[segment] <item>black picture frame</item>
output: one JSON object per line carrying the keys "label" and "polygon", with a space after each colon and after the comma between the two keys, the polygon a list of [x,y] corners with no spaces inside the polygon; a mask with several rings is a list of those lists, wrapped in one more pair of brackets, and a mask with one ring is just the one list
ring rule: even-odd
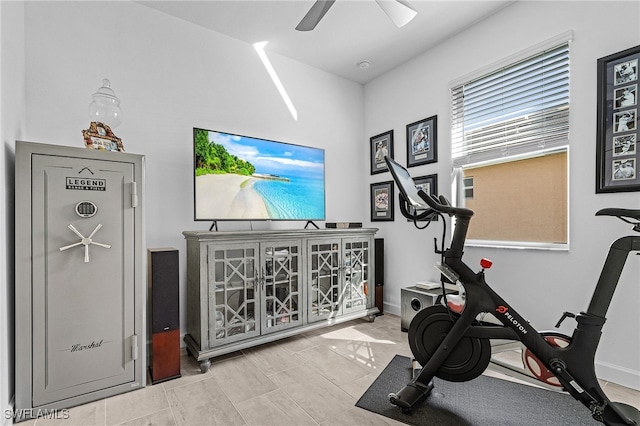
{"label": "black picture frame", "polygon": [[370,203],[371,221],[394,221],[394,181],[385,181],[387,182],[373,183],[370,186]]}
{"label": "black picture frame", "polygon": [[406,125],[407,163],[407,167],[412,167],[437,162],[437,116],[434,116]]}
{"label": "black picture frame", "polygon": [[637,169],[640,164],[640,149],[638,145],[640,138],[638,111],[638,76],[640,61],[640,45],[596,60],[597,61],[597,144],[596,159],[597,163],[596,184],[596,193],[640,191],[640,174]]}
{"label": "black picture frame", "polygon": [[370,153],[371,175],[382,173],[388,171],[388,167],[384,159],[384,156],[388,156],[393,159],[393,138],[394,134],[393,130],[390,130],[370,138]]}
{"label": "black picture frame", "polygon": [[[438,196],[438,186],[437,174],[431,174],[414,178],[413,179],[416,187],[423,190],[427,193],[434,196]],[[421,221],[438,221],[438,214],[433,214]],[[413,207],[409,206],[408,205],[409,213],[413,215]],[[407,220],[411,221],[410,219]]]}

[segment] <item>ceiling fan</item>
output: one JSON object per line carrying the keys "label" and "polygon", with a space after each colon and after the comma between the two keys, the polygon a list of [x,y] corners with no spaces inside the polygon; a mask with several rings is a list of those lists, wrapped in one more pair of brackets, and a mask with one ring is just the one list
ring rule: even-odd
{"label": "ceiling fan", "polygon": [[[405,0],[376,0],[377,3],[398,28],[405,25],[413,19],[417,15],[417,11]],[[308,31],[313,30],[331,7],[336,0],[317,0],[297,26],[295,30],[302,31]]]}

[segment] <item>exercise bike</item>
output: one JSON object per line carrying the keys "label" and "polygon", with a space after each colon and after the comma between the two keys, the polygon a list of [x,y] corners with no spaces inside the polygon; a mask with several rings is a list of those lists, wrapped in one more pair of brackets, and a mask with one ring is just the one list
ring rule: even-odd
{"label": "exercise bike", "polygon": [[[595,374],[594,359],[607,311],[627,258],[630,252],[640,252],[640,235],[626,236],[618,239],[612,244],[587,311],[576,315],[565,313],[556,327],[568,316],[574,316],[578,324],[571,337],[553,332],[538,332],[485,282],[485,271],[491,262],[483,258],[480,272],[474,272],[462,259],[466,235],[474,211],[465,208],[453,207],[443,195],[437,198],[417,189],[407,170],[392,159],[384,157],[400,190],[401,213],[419,227],[417,220],[426,221],[435,216],[448,216],[456,218],[450,248],[444,249],[444,231],[441,249],[436,245],[436,253],[440,253],[443,261],[437,266],[445,280],[461,285],[465,295],[463,302],[448,300],[443,288],[444,304],[431,306],[418,312],[410,324],[408,335],[410,348],[421,369],[403,389],[389,395],[390,402],[407,412],[428,395],[434,387],[432,379],[436,377],[447,381],[460,382],[472,380],[482,374],[488,366],[492,356],[491,339],[497,339],[520,342],[526,349],[529,359],[537,363],[536,378],[545,382],[552,378],[573,397],[589,409],[593,418],[608,425],[640,425],[640,411],[626,404],[610,401],[601,388]],[[596,216],[613,216],[631,224],[635,232],[640,232],[640,210],[622,209],[604,209],[597,212]],[[483,316],[490,312],[498,321],[484,321]]]}

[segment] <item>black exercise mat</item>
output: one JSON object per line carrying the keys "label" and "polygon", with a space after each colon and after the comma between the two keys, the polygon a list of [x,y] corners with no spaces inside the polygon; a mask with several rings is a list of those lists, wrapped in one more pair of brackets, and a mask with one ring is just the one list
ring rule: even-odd
{"label": "black exercise mat", "polygon": [[471,381],[458,383],[449,382],[435,378],[434,382],[435,386],[428,398],[422,401],[409,413],[403,413],[401,409],[391,404],[388,399],[388,393],[397,392],[411,379],[411,368],[410,359],[397,354],[356,404],[357,406],[410,425],[448,426],[457,425],[509,425],[544,426],[593,425],[600,424],[591,417],[589,410],[569,395],[491,377],[481,376]]}

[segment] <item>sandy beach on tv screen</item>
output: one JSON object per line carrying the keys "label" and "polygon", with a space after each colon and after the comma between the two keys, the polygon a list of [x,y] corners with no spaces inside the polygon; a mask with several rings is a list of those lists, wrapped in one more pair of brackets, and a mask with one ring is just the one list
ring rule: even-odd
{"label": "sandy beach on tv screen", "polygon": [[269,219],[268,211],[262,198],[253,188],[256,178],[231,174],[209,174],[195,177],[196,205],[196,218],[216,220],[231,219]]}

